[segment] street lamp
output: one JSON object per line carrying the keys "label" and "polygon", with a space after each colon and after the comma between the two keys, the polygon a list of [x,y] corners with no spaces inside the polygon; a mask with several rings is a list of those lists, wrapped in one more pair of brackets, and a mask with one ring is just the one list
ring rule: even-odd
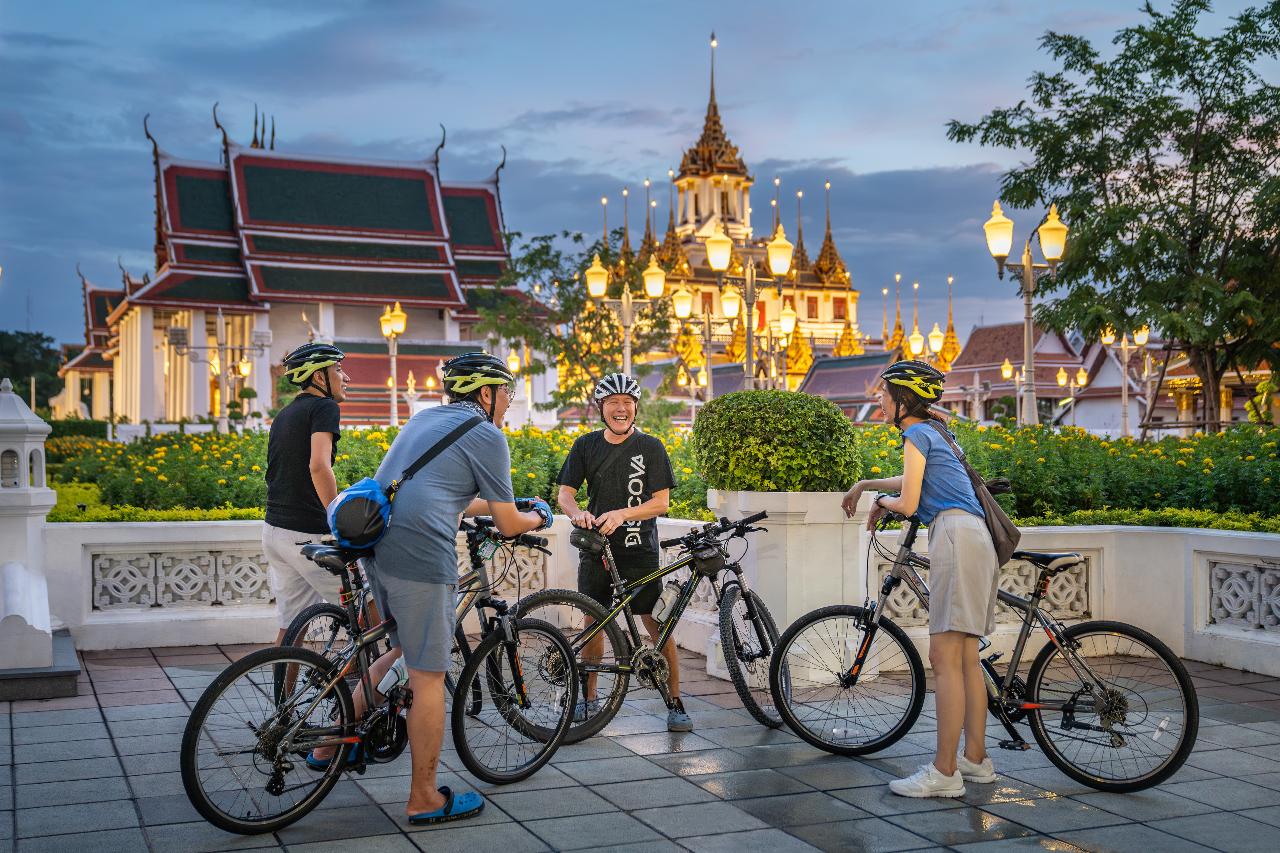
{"label": "street lamp", "polygon": [[941,350],[945,340],[945,335],[941,330],[938,323],[935,322],[934,327],[927,337],[930,351],[935,357]]}
{"label": "street lamp", "polygon": [[594,299],[599,299],[605,297],[608,279],[608,272],[601,262],[599,252],[594,254],[592,263],[585,272],[589,296]]}
{"label": "street lamp", "polygon": [[[1133,342],[1131,346],[1127,333],[1122,333],[1119,346],[1121,353],[1121,434],[1123,438],[1130,436],[1128,392],[1129,388],[1129,358],[1131,349],[1144,348],[1149,338],[1149,327],[1145,325],[1139,329],[1133,332]],[[1116,343],[1116,333],[1112,327],[1106,327],[1099,338],[1104,346],[1110,347]]]}
{"label": "street lamp", "polygon": [[[725,234],[721,225],[717,223],[716,231],[704,241],[709,265],[717,274],[719,285],[722,291],[722,309],[725,316],[731,319],[737,316],[742,303],[733,289],[724,289],[725,273],[730,264],[733,241]],[[758,295],[756,289],[756,262],[754,257],[749,257],[745,266],[743,279],[746,314],[746,350],[744,358],[745,388],[755,388],[754,361],[754,328],[755,308]],[[783,280],[791,265],[793,246],[786,239],[780,224],[767,248],[767,262],[780,298]]]}
{"label": "street lamp", "polygon": [[656,255],[651,255],[649,264],[645,269],[642,274],[646,296],[652,300],[661,298],[665,289],[666,272],[657,264]]}
{"label": "street lamp", "polygon": [[398,345],[398,339],[405,331],[407,319],[407,315],[396,301],[393,308],[388,305],[379,319],[381,333],[388,342],[390,366],[390,426],[397,428],[399,424],[396,388],[397,382],[396,371],[396,361]]}
{"label": "street lamp", "polygon": [[1083,367],[1078,368],[1074,376],[1069,378],[1066,369],[1061,366],[1056,376],[1057,384],[1061,387],[1068,387],[1072,412],[1072,426],[1076,426],[1076,408],[1075,404],[1076,392],[1087,386],[1087,373]]}
{"label": "street lamp", "polygon": [[[1024,381],[1022,389],[1022,413],[1020,424],[1035,425],[1038,421],[1034,385],[1034,333],[1032,319],[1032,299],[1038,275],[1047,269],[1052,275],[1065,252],[1068,229],[1059,218],[1056,205],[1051,205],[1050,212],[1033,234],[1038,234],[1042,252],[1047,263],[1043,264],[1034,262],[1031,250],[1032,236],[1025,241],[1020,264],[1009,267],[1020,282],[1024,300]],[[1013,246],[1013,222],[1005,216],[998,201],[993,203],[992,216],[983,226],[988,248],[997,265],[999,278],[1003,279],[1006,263]]]}

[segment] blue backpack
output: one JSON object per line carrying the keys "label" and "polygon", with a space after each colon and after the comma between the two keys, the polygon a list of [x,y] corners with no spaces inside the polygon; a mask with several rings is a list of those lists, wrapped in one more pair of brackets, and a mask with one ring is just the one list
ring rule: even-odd
{"label": "blue backpack", "polygon": [[437,442],[404,471],[401,477],[384,488],[373,478],[363,478],[338,494],[327,508],[327,518],[330,530],[338,544],[343,548],[365,549],[372,548],[383,536],[390,525],[392,506],[395,494],[401,486],[432,460],[485,418],[477,415],[461,424]]}

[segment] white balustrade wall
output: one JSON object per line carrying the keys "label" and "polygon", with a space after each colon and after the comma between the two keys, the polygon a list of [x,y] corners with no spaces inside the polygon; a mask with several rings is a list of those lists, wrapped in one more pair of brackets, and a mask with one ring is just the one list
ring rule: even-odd
{"label": "white balustrade wall", "polygon": [[[260,521],[173,523],[61,523],[44,525],[44,549],[51,611],[58,625],[70,628],[80,649],[91,649],[270,641],[276,630],[273,601],[260,542]],[[1085,566],[1058,576],[1050,588],[1050,610],[1063,620],[1113,619],[1143,626],[1186,657],[1280,676],[1280,535],[1203,530],[1101,526],[1024,529],[1021,547],[1028,550],[1081,552]],[[769,532],[753,536],[741,562],[748,585],[764,598],[781,630],[805,612],[834,602],[857,603],[876,596],[888,563],[868,547],[864,503],[855,519],[845,519],[835,494],[711,493],[711,503],[720,514],[738,518],[764,508]],[[568,543],[568,519],[559,516],[548,536],[552,557],[524,549],[490,569],[499,596],[511,601],[540,588],[576,588],[578,555]],[[717,604],[710,582],[703,581],[675,636],[679,645],[709,656],[711,671],[721,672]],[[888,611],[925,650],[928,618],[903,584],[889,601]],[[1003,569],[1000,585],[1015,594],[1028,595],[1036,573],[1029,564],[1013,561]],[[1017,615],[1000,606],[993,641],[997,648],[1010,648],[1019,626]],[[659,519],[659,536],[670,539],[689,530],[694,522]],[[896,550],[897,532],[881,535],[886,550]],[[927,555],[928,535],[923,531],[916,548]],[[462,539],[458,546],[460,567],[468,563]],[[735,539],[730,556],[737,557],[744,543]],[[678,556],[667,549],[665,564]]]}

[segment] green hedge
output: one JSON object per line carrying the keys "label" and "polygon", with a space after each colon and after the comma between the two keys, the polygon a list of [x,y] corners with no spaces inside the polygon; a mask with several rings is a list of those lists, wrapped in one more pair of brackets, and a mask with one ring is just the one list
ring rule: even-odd
{"label": "green hedge", "polygon": [[1257,513],[1219,512],[1208,510],[1169,508],[1150,510],[1108,509],[1080,510],[1067,513],[1015,519],[1019,527],[1045,526],[1121,525],[1134,526],[1197,528],[1274,533],[1280,533],[1280,516],[1268,516]]}
{"label": "green hedge", "polygon": [[75,418],[53,420],[49,423],[52,429],[51,438],[74,436],[106,439],[107,435],[108,422],[104,420],[96,420]]}
{"label": "green hedge", "polygon": [[717,489],[773,492],[788,491],[843,491],[863,476],[856,429],[838,407],[824,399],[807,394],[776,390],[760,391],[734,392],[712,400],[699,411],[694,422],[695,459],[707,485]]}

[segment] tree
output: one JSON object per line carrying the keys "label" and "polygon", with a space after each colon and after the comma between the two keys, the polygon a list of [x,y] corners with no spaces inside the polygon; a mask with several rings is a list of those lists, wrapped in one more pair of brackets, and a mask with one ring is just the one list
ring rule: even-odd
{"label": "tree", "polygon": [[[626,281],[635,295],[642,296],[641,268],[633,257],[619,270],[619,253],[599,241],[587,246],[581,234],[565,232],[560,235],[540,235],[523,242],[520,234],[508,234],[509,266],[493,287],[480,290],[475,296],[481,320],[476,331],[492,339],[527,344],[534,358],[528,369],[537,372],[557,366],[560,380],[548,408],[587,403],[591,390],[604,375],[622,370],[622,330],[613,312],[598,305],[588,294],[583,273],[596,253],[611,271],[608,296],[616,299]],[[673,325],[669,299],[665,297],[639,309],[632,335],[632,350],[636,355],[670,346]],[[634,371],[642,376],[653,368],[636,364]],[[621,232],[615,232],[611,245],[621,242]]]}
{"label": "tree", "polygon": [[1227,369],[1240,373],[1280,354],[1280,169],[1280,88],[1263,80],[1257,66],[1280,55],[1280,0],[1241,12],[1221,33],[1206,36],[1197,31],[1209,0],[1178,0],[1166,15],[1145,4],[1145,21],[1115,35],[1116,54],[1108,60],[1084,38],[1049,31],[1040,43],[1061,69],[1031,77],[1029,101],[993,111],[975,123],[949,122],[951,140],[1027,151],[1031,159],[1003,176],[1001,197],[1015,207],[1043,207],[1054,201],[1071,229],[1067,253],[1054,278],[1044,278],[1037,288],[1062,295],[1038,307],[1037,320],[1060,331],[1076,326],[1094,340],[1105,326],[1130,331],[1146,323],[1158,328],[1173,347],[1186,353],[1205,390],[1206,420],[1218,423],[1218,386]]}
{"label": "tree", "polygon": [[15,391],[25,398],[31,376],[36,377],[36,402],[41,406],[63,389],[63,381],[57,375],[60,364],[60,353],[53,338],[40,332],[0,331],[0,378],[11,378]]}

